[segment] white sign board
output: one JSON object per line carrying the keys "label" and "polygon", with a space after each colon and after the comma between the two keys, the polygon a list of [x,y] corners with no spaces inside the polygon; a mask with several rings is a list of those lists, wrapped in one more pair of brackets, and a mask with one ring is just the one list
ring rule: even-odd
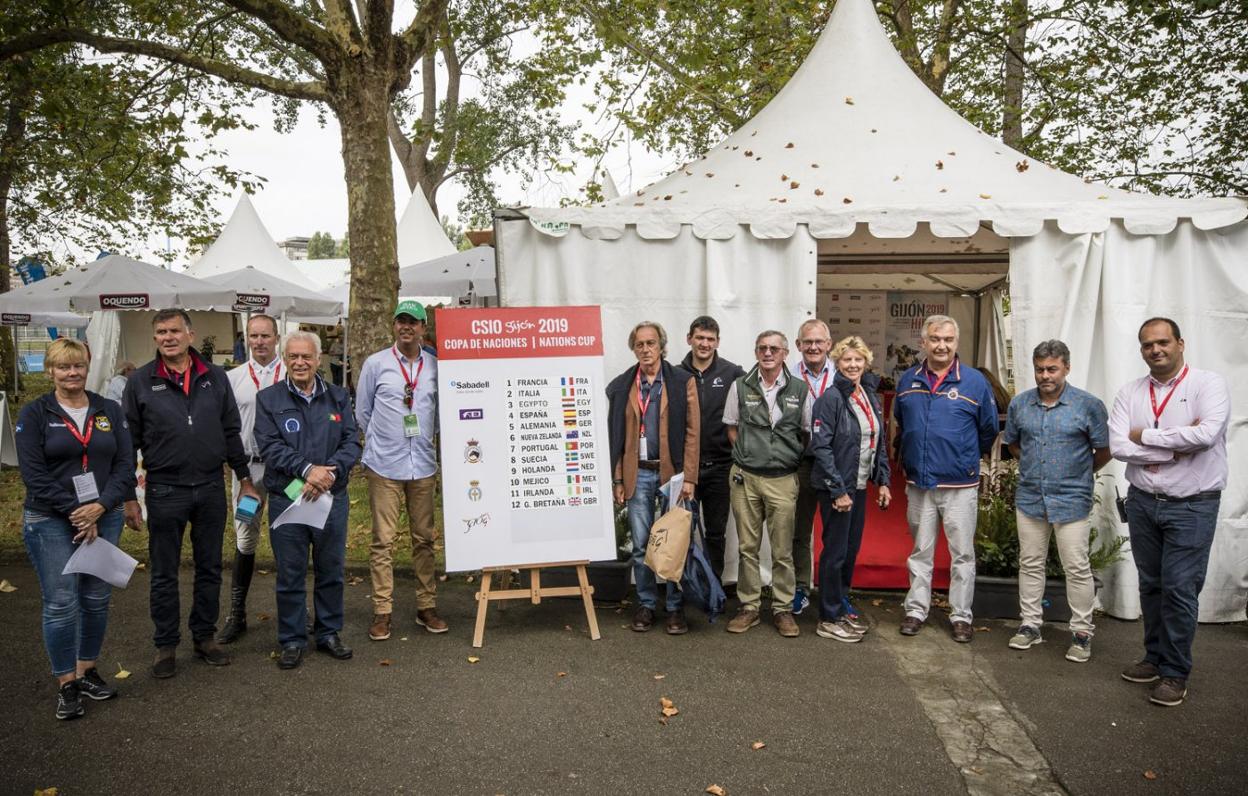
{"label": "white sign board", "polygon": [[600,311],[598,307],[439,309],[436,316],[446,564],[449,571],[582,560],[613,559],[615,546],[607,440]]}

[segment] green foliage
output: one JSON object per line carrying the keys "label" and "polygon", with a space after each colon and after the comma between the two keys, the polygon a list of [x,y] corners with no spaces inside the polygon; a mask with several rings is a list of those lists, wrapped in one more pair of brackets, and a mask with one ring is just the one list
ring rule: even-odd
{"label": "green foliage", "polygon": [[339,244],[328,232],[315,232],[309,239],[307,254],[309,260],[338,258]]}

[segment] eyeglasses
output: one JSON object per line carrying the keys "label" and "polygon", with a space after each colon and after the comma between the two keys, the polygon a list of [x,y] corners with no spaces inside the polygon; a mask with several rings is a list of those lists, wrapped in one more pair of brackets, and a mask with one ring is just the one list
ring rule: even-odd
{"label": "eyeglasses", "polygon": [[759,345],[755,347],[757,353],[762,354],[773,353],[771,354],[781,353],[788,350],[782,346],[768,345]]}
{"label": "eyeglasses", "polygon": [[830,339],[803,339],[798,341],[798,346],[803,347],[822,346],[831,343]]}

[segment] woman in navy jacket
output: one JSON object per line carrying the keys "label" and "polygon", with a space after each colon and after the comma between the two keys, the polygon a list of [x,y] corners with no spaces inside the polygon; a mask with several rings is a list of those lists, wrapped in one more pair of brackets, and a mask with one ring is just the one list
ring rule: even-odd
{"label": "woman in navy jacket", "polygon": [[73,719],[84,714],[81,696],[103,701],[118,694],[101,677],[94,665],[100,653],[107,624],[111,587],[105,582],[88,574],[60,574],[79,543],[91,543],[99,536],[117,545],[122,531],[124,500],[133,499],[136,481],[134,456],[129,432],[120,404],[84,389],[90,360],[87,347],[79,341],[59,338],[50,345],[45,356],[45,369],[52,377],[54,390],[24,406],[14,429],[21,473],[26,489],[22,537],[41,584],[44,641],[59,688],[56,718]]}
{"label": "woman in navy jacket", "polygon": [[867,371],[874,356],[860,337],[850,336],[835,344],[830,356],[837,369],[833,389],[825,390],[812,409],[812,448],[815,459],[811,479],[820,503],[823,548],[819,562],[820,622],[816,629],[817,635],[846,642],[859,642],[869,626],[859,621],[847,597],[864,527],[868,481],[879,485],[879,506],[886,509],[892,497],[888,486],[890,476],[883,430],[883,413],[876,389],[880,379]]}

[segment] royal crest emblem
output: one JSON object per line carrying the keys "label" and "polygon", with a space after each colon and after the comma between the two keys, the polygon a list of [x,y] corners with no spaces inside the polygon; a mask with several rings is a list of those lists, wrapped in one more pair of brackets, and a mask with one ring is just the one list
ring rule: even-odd
{"label": "royal crest emblem", "polygon": [[482,449],[478,441],[474,439],[469,439],[465,447],[464,452],[465,463],[479,463],[483,457]]}
{"label": "royal crest emblem", "polygon": [[478,502],[483,498],[483,493],[479,485],[479,480],[471,480],[470,485],[467,491],[468,498],[473,502]]}

